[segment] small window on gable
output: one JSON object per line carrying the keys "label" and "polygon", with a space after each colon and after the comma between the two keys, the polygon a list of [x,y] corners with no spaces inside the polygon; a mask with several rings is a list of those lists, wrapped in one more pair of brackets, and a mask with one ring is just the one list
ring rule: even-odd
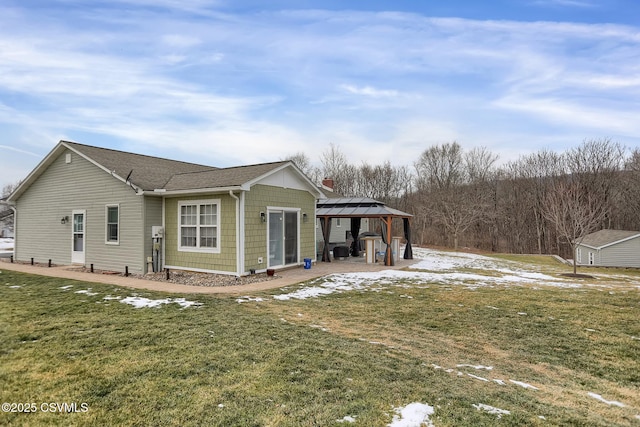
{"label": "small window on gable", "polygon": [[336,227],[340,227],[342,226],[341,219],[342,218],[336,218]]}
{"label": "small window on gable", "polygon": [[106,208],[106,243],[111,244],[119,244],[119,205],[107,205]]}

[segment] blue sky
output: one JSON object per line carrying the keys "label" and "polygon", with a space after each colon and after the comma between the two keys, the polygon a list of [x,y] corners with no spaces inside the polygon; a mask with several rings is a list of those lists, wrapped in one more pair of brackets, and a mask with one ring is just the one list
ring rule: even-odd
{"label": "blue sky", "polygon": [[272,0],[95,0],[0,1],[0,185],[23,179],[60,139],[223,167],[278,160],[302,150],[315,162],[332,142],[354,163],[412,165],[422,151],[435,144],[457,141],[466,149],[485,146],[504,163],[541,149],[564,151],[587,139],[607,137],[630,148],[640,147],[640,3],[635,0],[496,0],[490,1]]}

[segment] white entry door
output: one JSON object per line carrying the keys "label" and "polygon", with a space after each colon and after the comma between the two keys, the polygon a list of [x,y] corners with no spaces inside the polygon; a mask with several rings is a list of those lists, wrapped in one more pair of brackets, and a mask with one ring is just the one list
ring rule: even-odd
{"label": "white entry door", "polygon": [[75,264],[85,264],[86,231],[86,211],[73,211],[72,216],[72,252],[71,261]]}

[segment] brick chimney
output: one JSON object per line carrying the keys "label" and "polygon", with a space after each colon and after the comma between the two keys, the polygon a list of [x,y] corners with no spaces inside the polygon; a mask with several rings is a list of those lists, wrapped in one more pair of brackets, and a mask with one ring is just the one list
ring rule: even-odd
{"label": "brick chimney", "polygon": [[334,180],[330,178],[325,178],[322,181],[323,188],[324,187],[331,190],[332,192],[334,188]]}

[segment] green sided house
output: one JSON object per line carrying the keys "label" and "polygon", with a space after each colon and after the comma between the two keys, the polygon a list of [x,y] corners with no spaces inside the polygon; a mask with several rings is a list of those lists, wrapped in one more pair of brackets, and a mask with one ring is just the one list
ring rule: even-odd
{"label": "green sided house", "polygon": [[141,273],[166,268],[236,275],[241,275],[303,264],[305,258],[315,259],[315,206],[322,193],[292,162],[286,161],[226,168],[218,168],[130,153],[64,141],[60,141],[7,199],[15,213],[15,258],[19,261],[51,262],[63,265],[77,264],[101,270]]}

